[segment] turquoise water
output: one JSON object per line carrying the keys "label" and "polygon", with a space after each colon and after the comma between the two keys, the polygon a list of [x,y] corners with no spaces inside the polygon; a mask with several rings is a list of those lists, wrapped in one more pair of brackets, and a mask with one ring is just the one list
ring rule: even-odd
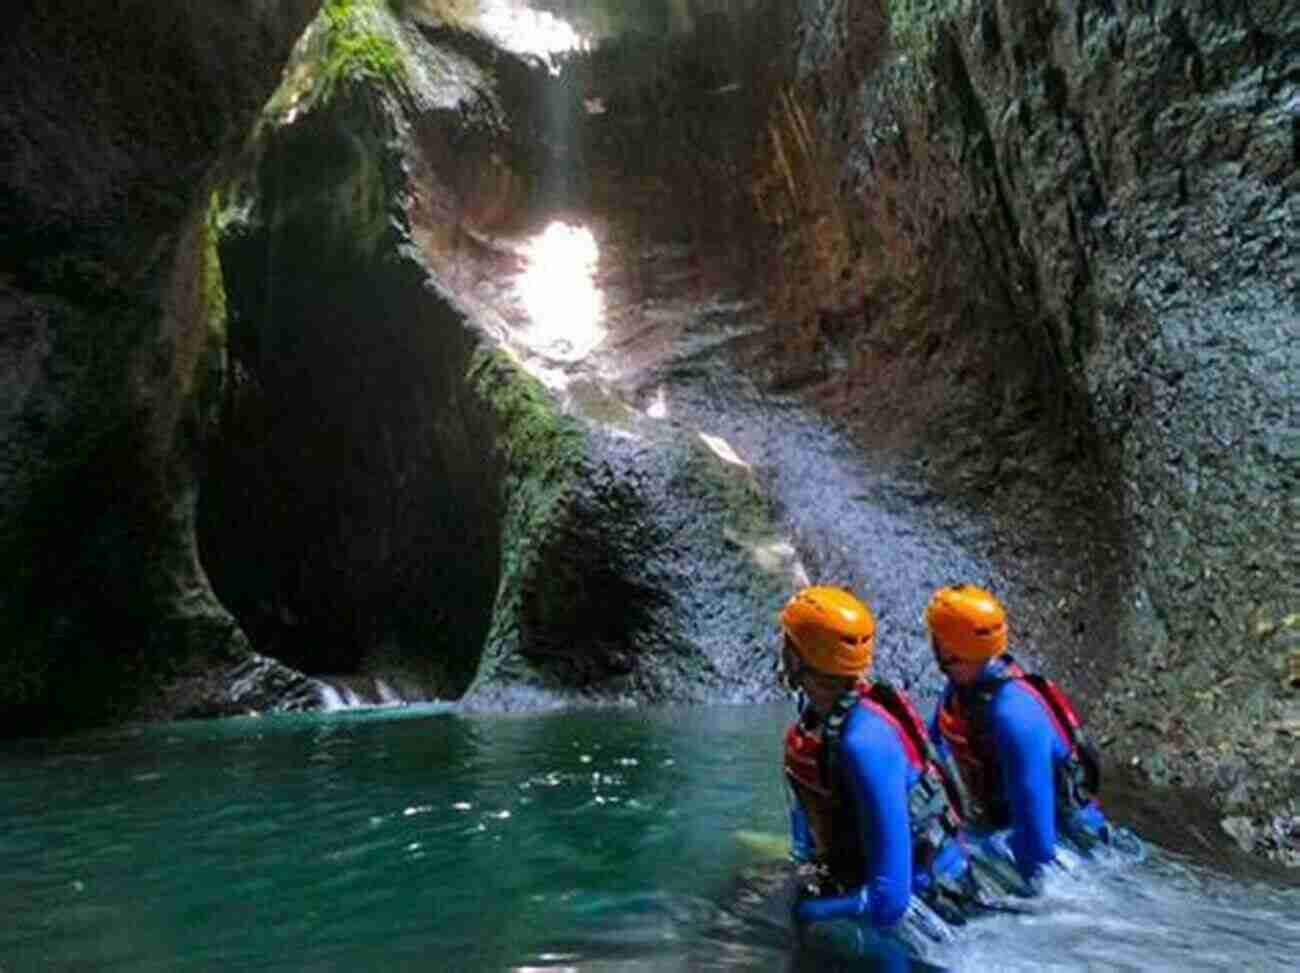
{"label": "turquoise water", "polygon": [[[3,973],[38,971],[631,971],[864,969],[799,952],[767,890],[780,868],[760,833],[783,833],[786,810],[776,764],[787,707],[777,705],[482,717],[418,708],[176,724],[65,740],[7,743],[0,751],[0,966]],[[1058,876],[1032,914],[975,923],[933,958],[954,969],[1291,969],[1300,953],[1300,902],[1295,892],[1219,878],[1159,853],[1148,864]]]}

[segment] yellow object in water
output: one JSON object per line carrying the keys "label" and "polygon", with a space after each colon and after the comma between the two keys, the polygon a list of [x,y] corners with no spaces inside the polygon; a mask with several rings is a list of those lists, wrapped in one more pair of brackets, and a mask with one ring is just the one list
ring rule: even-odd
{"label": "yellow object in water", "polygon": [[735,840],[761,860],[787,860],[792,852],[789,835],[779,833],[749,830],[738,830],[732,833]]}

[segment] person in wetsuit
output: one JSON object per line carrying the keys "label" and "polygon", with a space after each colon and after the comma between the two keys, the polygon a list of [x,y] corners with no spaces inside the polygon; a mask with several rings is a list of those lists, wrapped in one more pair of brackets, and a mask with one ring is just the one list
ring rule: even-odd
{"label": "person in wetsuit", "polygon": [[958,838],[961,818],[948,776],[937,765],[925,725],[903,692],[870,679],[876,625],[871,610],[853,594],[837,587],[813,586],[795,593],[780,614],[784,676],[803,696],[800,713],[785,734],[784,770],[793,796],[791,821],[796,859],[810,859],[815,878],[793,906],[800,927],[844,919],[887,933],[901,922],[914,892],[947,922],[963,922],[962,906],[979,900],[968,860]]}
{"label": "person in wetsuit", "polygon": [[970,816],[988,851],[1010,855],[1026,892],[1034,892],[1045,867],[1056,859],[1058,840],[1066,838],[1082,852],[1111,839],[1112,832],[1097,798],[1101,778],[1096,754],[1065,695],[1051,681],[1022,669],[1007,651],[1008,625],[1004,607],[993,594],[972,584],[938,589],[930,600],[925,616],[935,658],[947,681],[929,729],[944,756],[953,756],[971,800]]}

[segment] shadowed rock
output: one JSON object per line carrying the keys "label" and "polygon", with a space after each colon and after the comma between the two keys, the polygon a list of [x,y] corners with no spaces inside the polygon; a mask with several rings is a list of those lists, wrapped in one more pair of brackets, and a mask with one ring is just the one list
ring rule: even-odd
{"label": "shadowed rock", "polygon": [[220,286],[210,261],[206,219],[214,166],[243,138],[257,110],[275,85],[288,50],[319,4],[310,0],[222,4],[136,0],[87,11],[83,4],[51,0],[7,12],[0,61],[7,94],[0,111],[0,499],[0,719],[6,732],[29,733],[127,715],[153,700],[160,676],[202,654],[237,653],[246,647],[238,627],[213,597],[195,556],[193,531],[194,461],[220,365]]}
{"label": "shadowed rock", "polygon": [[354,4],[350,17],[322,17],[305,37],[247,153],[222,193],[221,258],[228,283],[232,372],[203,499],[202,544],[217,590],[261,650],[309,673],[371,672],[482,708],[536,707],[580,700],[611,702],[760,698],[775,693],[768,660],[772,615],[790,584],[791,558],[763,561],[750,548],[776,538],[768,503],[752,477],[729,467],[695,434],[642,416],[580,369],[538,356],[523,337],[530,323],[510,285],[526,268],[523,242],[575,196],[547,177],[553,161],[535,139],[548,99],[576,96],[541,64],[514,57],[457,28],[424,19],[398,20],[379,4]]}

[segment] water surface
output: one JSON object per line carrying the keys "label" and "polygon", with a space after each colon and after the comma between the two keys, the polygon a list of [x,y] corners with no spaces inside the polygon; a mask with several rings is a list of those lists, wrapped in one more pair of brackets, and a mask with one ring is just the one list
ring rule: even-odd
{"label": "water surface", "polygon": [[[471,717],[431,707],[174,724],[63,740],[8,743],[0,752],[0,962],[3,972],[574,970],[579,971],[794,970],[863,968],[798,952],[777,904],[762,897],[781,867],[754,833],[782,834],[786,810],[777,764],[787,706],[773,705]],[[1294,969],[1300,950],[1300,900],[1295,891],[1219,877],[1159,853],[1148,864],[1058,877],[1032,915],[980,921],[933,957],[954,970]]]}

